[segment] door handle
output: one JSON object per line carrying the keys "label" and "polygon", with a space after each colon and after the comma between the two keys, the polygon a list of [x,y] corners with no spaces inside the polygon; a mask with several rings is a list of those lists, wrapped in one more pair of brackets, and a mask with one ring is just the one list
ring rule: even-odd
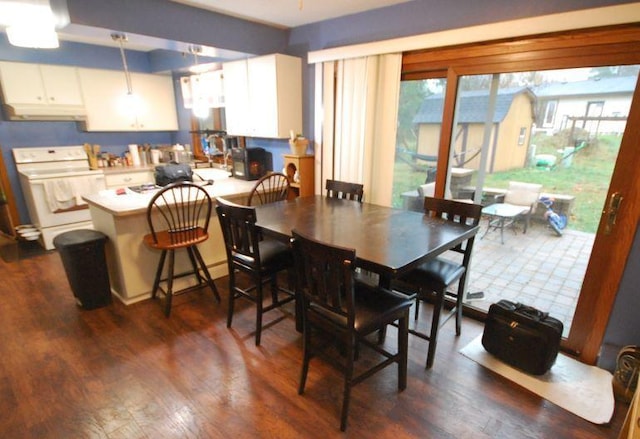
{"label": "door handle", "polygon": [[604,231],[604,235],[608,235],[613,231],[613,227],[616,223],[617,217],[618,212],[623,199],[622,195],[618,192],[613,192],[610,197],[607,204],[607,207],[603,213],[606,217],[606,221]]}

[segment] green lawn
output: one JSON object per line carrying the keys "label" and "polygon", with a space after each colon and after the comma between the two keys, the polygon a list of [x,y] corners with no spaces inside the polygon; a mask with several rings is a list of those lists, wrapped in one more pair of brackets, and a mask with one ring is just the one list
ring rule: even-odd
{"label": "green lawn", "polygon": [[[485,186],[490,187],[506,188],[509,181],[513,180],[543,184],[543,192],[574,195],[575,201],[568,227],[577,230],[594,233],[596,232],[619,148],[621,137],[613,136],[601,136],[573,155],[571,167],[563,167],[560,163],[552,170],[536,168],[525,168],[485,175]],[[422,169],[416,170],[402,160],[396,160],[395,165],[393,195],[393,207],[402,207],[401,193],[412,190],[425,181],[426,171]],[[559,157],[557,150],[562,140],[557,137],[539,136],[532,141],[537,145],[537,154],[551,154]]]}

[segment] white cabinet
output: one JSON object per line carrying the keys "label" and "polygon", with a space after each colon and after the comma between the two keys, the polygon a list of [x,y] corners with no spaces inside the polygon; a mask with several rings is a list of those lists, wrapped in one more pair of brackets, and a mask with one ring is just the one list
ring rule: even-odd
{"label": "white cabinet", "polygon": [[11,119],[43,118],[53,119],[57,117],[64,118],[80,118],[84,116],[85,112],[84,104],[81,92],[77,68],[66,66],[48,65],[6,62],[0,62],[0,77],[5,107]]}
{"label": "white cabinet", "polygon": [[231,135],[249,135],[250,131],[249,96],[247,62],[246,60],[242,60],[225,63],[223,65],[225,104],[226,132]]}
{"label": "white cabinet", "polygon": [[228,134],[272,138],[288,138],[291,130],[302,133],[302,93],[301,62],[300,58],[279,54],[272,54],[223,64],[226,125]]}
{"label": "white cabinet", "polygon": [[133,96],[127,96],[127,86],[124,71],[117,71],[90,69],[79,69],[80,83],[87,113],[85,127],[86,131],[174,131],[178,129],[178,125],[174,91],[171,76],[131,73]]}

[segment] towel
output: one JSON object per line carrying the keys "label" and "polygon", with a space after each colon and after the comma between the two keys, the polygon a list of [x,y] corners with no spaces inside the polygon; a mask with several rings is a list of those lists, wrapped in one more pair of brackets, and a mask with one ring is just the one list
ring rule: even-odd
{"label": "towel", "polygon": [[86,204],[82,197],[93,193],[97,193],[102,187],[93,176],[80,176],[78,177],[70,177],[63,179],[56,179],[44,182],[44,191],[47,204],[51,212],[69,209]]}

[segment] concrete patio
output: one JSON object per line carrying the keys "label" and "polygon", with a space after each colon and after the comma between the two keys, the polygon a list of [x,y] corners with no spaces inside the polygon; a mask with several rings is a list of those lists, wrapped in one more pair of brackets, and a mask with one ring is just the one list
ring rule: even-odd
{"label": "concrete patio", "polygon": [[538,308],[563,321],[564,325],[564,336],[568,333],[595,238],[594,234],[565,229],[562,237],[558,237],[545,223],[533,222],[525,235],[520,227],[515,234],[510,228],[504,231],[504,244],[501,244],[500,232],[491,230],[482,238],[487,226],[487,220],[483,218],[480,232],[475,242],[468,286],[469,292],[484,292],[484,299],[470,302],[472,306],[486,311],[491,304],[501,299],[519,302]]}

